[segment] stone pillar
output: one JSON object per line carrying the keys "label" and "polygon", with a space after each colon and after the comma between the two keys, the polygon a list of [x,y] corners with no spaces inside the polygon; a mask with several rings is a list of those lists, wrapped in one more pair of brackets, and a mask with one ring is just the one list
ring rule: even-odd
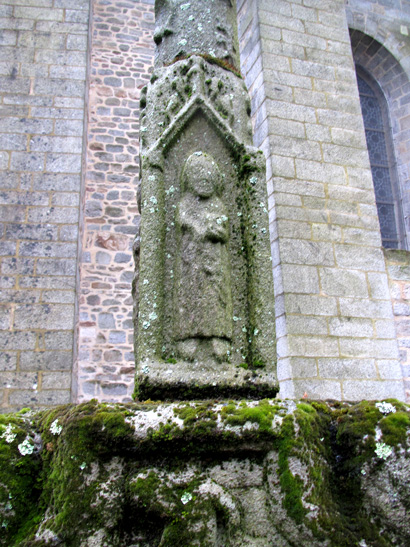
{"label": "stone pillar", "polygon": [[273,295],[264,157],[261,152],[251,146],[250,106],[247,91],[239,72],[235,5],[225,0],[211,2],[157,2],[155,39],[157,43],[156,65],[151,82],[141,99],[141,238],[137,238],[135,248],[139,254],[139,306],[136,324],[137,394],[142,398],[180,398],[226,396],[271,396],[277,393]]}
{"label": "stone pillar", "polygon": [[403,382],[399,376],[398,352],[384,258],[382,251],[376,207],[344,6],[341,0],[330,2],[306,2],[302,5],[282,0],[251,2],[246,0],[239,5],[241,56],[243,70],[252,100],[255,144],[263,149],[267,162],[270,226],[275,286],[278,345],[278,374],[282,396],[291,397],[329,398],[351,400],[393,397],[404,399]]}

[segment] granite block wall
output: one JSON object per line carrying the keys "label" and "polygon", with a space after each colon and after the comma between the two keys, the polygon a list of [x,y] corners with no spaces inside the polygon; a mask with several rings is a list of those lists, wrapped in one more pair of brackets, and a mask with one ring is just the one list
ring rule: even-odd
{"label": "granite block wall", "polygon": [[0,301],[0,410],[40,405],[45,406],[69,402],[72,382],[79,215],[85,106],[89,0],[3,0],[0,7]]}
{"label": "granite block wall", "polygon": [[77,389],[75,397],[79,402],[93,398],[103,401],[130,402],[134,384],[134,367],[131,283],[134,269],[132,245],[139,221],[136,193],[139,175],[139,92],[149,81],[154,52],[153,32],[154,28],[153,0],[94,0],[90,50],[90,81],[83,223],[79,294],[79,314],[77,375]]}
{"label": "granite block wall", "polygon": [[385,254],[388,274],[389,284],[393,307],[397,339],[399,347],[401,366],[401,374],[404,380],[404,384],[406,395],[406,400],[410,402],[410,253],[407,251],[387,250]]}
{"label": "granite block wall", "polygon": [[282,396],[295,397],[303,396],[342,399],[404,397],[404,392],[384,258],[381,246],[378,221],[344,4],[340,1],[325,2],[313,0],[298,2],[280,0],[268,1],[239,2],[240,37],[245,80],[251,93],[254,119],[255,144],[264,150],[268,166],[268,187],[271,222],[271,236],[276,297],[279,370]]}

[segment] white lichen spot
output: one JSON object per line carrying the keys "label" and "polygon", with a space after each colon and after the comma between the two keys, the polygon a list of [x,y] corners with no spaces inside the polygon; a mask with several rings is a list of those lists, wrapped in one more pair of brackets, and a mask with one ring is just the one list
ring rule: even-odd
{"label": "white lichen spot", "polygon": [[381,413],[384,414],[394,413],[396,412],[396,408],[390,403],[386,402],[375,403],[376,408],[378,408]]}
{"label": "white lichen spot", "polygon": [[208,52],[212,57],[216,57],[215,51],[213,49],[209,49],[211,50],[208,50]]}
{"label": "white lichen spot", "polygon": [[197,27],[198,31],[200,31],[200,33],[203,29],[202,25],[199,23]]}
{"label": "white lichen spot", "polygon": [[155,175],[149,175],[148,178],[149,181],[155,181],[156,179]]}
{"label": "white lichen spot", "polygon": [[366,473],[365,469],[361,469],[361,473],[362,475],[366,475]]}
{"label": "white lichen spot", "polygon": [[154,213],[155,212],[155,208],[153,207],[150,208],[150,213]]}
{"label": "white lichen spot", "polygon": [[141,127],[140,130],[140,132],[146,132],[147,131],[147,127]]}
{"label": "white lichen spot", "polygon": [[150,282],[146,279],[143,280],[143,285],[148,285],[149,283]]}
{"label": "white lichen spot", "polygon": [[246,326],[243,326],[242,328],[242,332],[247,332],[247,330]]}
{"label": "white lichen spot", "polygon": [[62,430],[62,424],[61,426],[58,422],[58,419],[57,419],[55,420],[54,420],[50,427],[50,432],[54,435],[60,435]]}
{"label": "white lichen spot", "polygon": [[0,437],[0,438],[4,438],[6,443],[11,444],[15,439],[17,435],[18,434],[13,433],[13,428],[12,424],[8,424],[5,431],[4,431]]}
{"label": "white lichen spot", "polygon": [[178,42],[178,46],[179,45],[183,47],[187,44],[187,40],[186,39],[182,39]]}
{"label": "white lichen spot", "polygon": [[189,21],[193,21],[194,20],[194,16],[192,15],[191,14],[188,18]]}
{"label": "white lichen spot", "polygon": [[164,125],[164,122],[158,122],[157,125],[161,127]]}
{"label": "white lichen spot", "polygon": [[157,203],[158,203],[156,198],[155,196],[151,196],[150,198],[150,202],[155,205],[157,205]]}
{"label": "white lichen spot", "polygon": [[34,446],[30,441],[28,437],[23,441],[23,442],[18,445],[18,449],[21,455],[28,455],[32,454],[34,450]]}
{"label": "white lichen spot", "polygon": [[392,454],[393,450],[390,446],[382,442],[377,442],[376,445],[375,452],[378,457],[385,460]]}
{"label": "white lichen spot", "polygon": [[202,154],[202,151],[198,151],[194,153],[194,155],[199,156],[203,155]]}
{"label": "white lichen spot", "polygon": [[257,336],[259,332],[260,331],[256,328],[255,327],[253,334],[255,336]]}
{"label": "white lichen spot", "polygon": [[150,321],[155,321],[158,317],[158,316],[155,312],[151,312],[151,314],[149,316]]}
{"label": "white lichen spot", "polygon": [[233,316],[233,321],[236,322],[241,320],[241,318],[236,316]]}
{"label": "white lichen spot", "polygon": [[150,326],[150,322],[148,321],[144,321],[143,323],[143,327],[146,331]]}
{"label": "white lichen spot", "polygon": [[148,366],[146,365],[144,365],[141,370],[142,370],[142,373],[147,374],[149,374],[150,370]]}
{"label": "white lichen spot", "polygon": [[264,228],[263,228],[259,231],[264,234],[268,231]]}
{"label": "white lichen spot", "polygon": [[181,501],[184,505],[188,503],[188,502],[192,500],[192,494],[188,492],[184,492],[181,497]]}
{"label": "white lichen spot", "polygon": [[184,3],[186,4],[182,4],[180,7],[181,10],[186,10],[190,8],[191,4],[189,3]]}
{"label": "white lichen spot", "polygon": [[255,185],[258,181],[257,177],[254,176],[250,178],[249,181],[252,185]]}
{"label": "white lichen spot", "polygon": [[86,462],[82,462],[80,466],[78,467],[82,470],[83,470],[85,469],[87,465]]}

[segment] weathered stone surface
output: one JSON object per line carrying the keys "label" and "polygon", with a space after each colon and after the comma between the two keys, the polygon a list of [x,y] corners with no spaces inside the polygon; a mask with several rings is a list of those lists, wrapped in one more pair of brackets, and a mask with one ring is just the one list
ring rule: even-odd
{"label": "weathered stone surface", "polygon": [[408,405],[397,402],[328,405],[322,402],[266,400],[262,401],[232,401],[228,404],[209,402],[128,405],[87,403],[76,407],[69,405],[38,414],[28,413],[0,416],[0,516],[3,526],[0,545],[28,547],[67,545],[74,547],[173,546],[224,547],[288,547],[296,545],[336,547],[356,545],[408,546],[410,539],[407,517],[410,486],[408,475],[410,418]]}
{"label": "weathered stone surface", "polygon": [[156,2],[155,7],[156,28],[154,34],[154,39],[157,45],[156,58],[156,66],[163,66],[172,62],[178,57],[182,57],[191,54],[205,54],[213,58],[222,59],[239,68],[239,51],[237,36],[236,8],[235,3],[230,0],[214,0],[210,3],[204,3],[196,1],[188,2],[181,0],[162,0]]}
{"label": "weathered stone surface", "polygon": [[136,243],[139,254],[139,303],[136,344],[138,370],[137,383],[140,397],[196,397],[204,388],[207,393],[250,393],[255,390],[265,395],[276,390],[273,294],[265,181],[265,163],[261,154],[249,145],[251,133],[247,92],[238,76],[196,55],[155,71],[143,101],[142,124],[141,234]]}

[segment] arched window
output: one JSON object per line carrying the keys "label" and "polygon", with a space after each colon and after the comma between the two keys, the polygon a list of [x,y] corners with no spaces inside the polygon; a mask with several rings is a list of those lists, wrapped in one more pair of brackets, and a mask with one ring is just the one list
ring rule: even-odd
{"label": "arched window", "polygon": [[389,120],[387,114],[387,107],[385,99],[378,85],[372,77],[360,67],[356,67],[356,72],[369,156],[374,186],[383,247],[396,249],[401,247],[402,232],[400,204],[400,197],[397,188],[395,165]]}

